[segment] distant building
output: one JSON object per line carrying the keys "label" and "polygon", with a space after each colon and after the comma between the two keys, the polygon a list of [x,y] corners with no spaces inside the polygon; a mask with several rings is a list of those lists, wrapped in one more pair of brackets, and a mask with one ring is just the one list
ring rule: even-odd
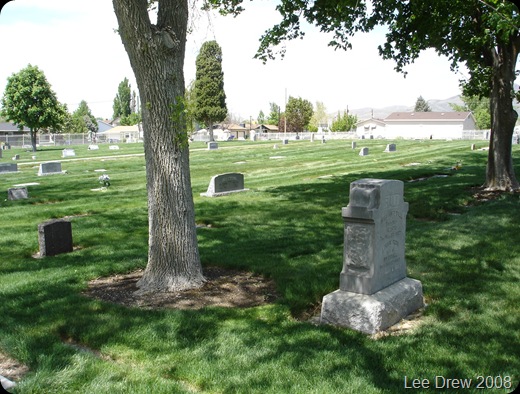
{"label": "distant building", "polygon": [[20,135],[30,133],[30,129],[26,127],[25,127],[21,130],[20,131],[19,126],[10,122],[0,122],[0,135]]}
{"label": "distant building", "polygon": [[393,112],[384,119],[369,119],[357,123],[356,133],[360,136],[380,138],[431,139],[459,139],[463,137],[463,131],[476,130],[476,122],[472,112]]}
{"label": "distant building", "polygon": [[356,124],[356,132],[359,137],[363,135],[368,136],[372,136],[375,138],[384,136],[386,123],[385,125],[384,120],[375,118],[372,118],[360,121]]}

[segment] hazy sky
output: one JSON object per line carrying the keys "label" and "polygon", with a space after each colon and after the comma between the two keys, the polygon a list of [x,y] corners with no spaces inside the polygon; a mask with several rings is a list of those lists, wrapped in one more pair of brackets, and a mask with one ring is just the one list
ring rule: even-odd
{"label": "hazy sky", "polygon": [[[256,118],[260,110],[268,114],[270,101],[284,107],[285,95],[305,98],[311,102],[322,101],[330,114],[348,108],[377,107],[393,105],[413,106],[418,96],[422,95],[426,99],[447,99],[460,93],[459,80],[466,76],[450,71],[448,60],[430,51],[424,52],[415,64],[408,67],[408,77],[394,71],[394,62],[381,60],[376,45],[384,43],[384,29],[356,36],[351,51],[336,51],[326,45],[330,38],[315,28],[309,28],[304,40],[288,42],[286,58],[272,61],[265,65],[253,58],[261,35],[278,20],[274,0],[257,0],[253,2],[243,1],[247,11],[236,18],[198,12],[194,20],[194,33],[188,37],[185,64],[186,84],[195,78],[195,59],[203,41],[216,39],[223,49],[223,67],[228,110],[242,119]],[[118,28],[111,0],[14,0],[5,5],[0,14],[0,43],[2,50],[0,65],[0,95],[4,91],[7,77],[30,64],[37,65],[45,74],[61,102],[67,103],[69,110],[74,111],[81,100],[86,100],[95,117],[110,118],[118,85],[126,76],[130,81],[133,89],[137,89],[132,70],[120,38],[113,30]]]}

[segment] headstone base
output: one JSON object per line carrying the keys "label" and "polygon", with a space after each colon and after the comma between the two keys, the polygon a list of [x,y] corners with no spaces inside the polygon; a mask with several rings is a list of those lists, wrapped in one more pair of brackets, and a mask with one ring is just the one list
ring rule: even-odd
{"label": "headstone base", "polygon": [[246,188],[244,189],[235,190],[223,192],[210,192],[200,193],[200,196],[207,197],[218,197],[223,196],[234,193],[249,191],[251,189]]}
{"label": "headstone base", "polygon": [[329,324],[346,327],[368,334],[372,334],[387,329],[418,309],[424,306],[421,282],[410,278],[405,278],[371,295],[361,294],[337,290],[323,297],[320,321],[321,324]]}

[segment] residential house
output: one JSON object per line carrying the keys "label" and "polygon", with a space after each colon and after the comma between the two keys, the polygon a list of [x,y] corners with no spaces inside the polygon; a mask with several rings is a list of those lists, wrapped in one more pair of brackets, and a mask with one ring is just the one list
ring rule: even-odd
{"label": "residential house", "polygon": [[365,138],[370,138],[371,135],[373,138],[382,137],[385,135],[385,125],[386,127],[385,120],[371,117],[370,119],[363,120],[356,123],[356,134],[359,136],[365,136]]}
{"label": "residential house", "polygon": [[397,137],[419,139],[459,139],[463,137],[463,131],[476,130],[476,124],[475,118],[471,112],[394,112],[384,119],[385,125],[384,138],[395,138]]}
{"label": "residential house", "polygon": [[30,132],[30,128],[24,127],[21,131],[17,125],[10,122],[0,122],[0,135],[18,135],[27,134]]}

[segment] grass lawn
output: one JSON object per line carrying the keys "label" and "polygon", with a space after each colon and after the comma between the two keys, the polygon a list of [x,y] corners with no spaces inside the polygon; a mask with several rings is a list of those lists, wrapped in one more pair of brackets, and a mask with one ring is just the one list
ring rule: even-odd
{"label": "grass lawn", "polygon": [[[208,151],[202,142],[191,146],[191,170],[197,222],[212,225],[198,229],[202,265],[244,269],[274,279],[281,297],[275,304],[247,309],[207,308],[197,311],[129,308],[84,297],[82,293],[91,279],[146,267],[147,250],[147,221],[144,159],[142,144],[121,145],[120,151],[108,151],[108,145],[100,145],[100,151],[88,151],[86,146],[75,146],[76,158],[61,159],[61,148],[43,148],[35,154],[19,150],[4,151],[2,162],[12,162],[10,157],[20,153],[19,173],[0,175],[0,270],[0,351],[29,366],[29,373],[17,384],[16,393],[358,393],[457,392],[456,383],[470,384],[466,392],[511,392],[520,379],[520,195],[505,195],[489,201],[475,201],[473,187],[483,184],[487,151],[469,150],[472,142],[483,148],[484,141],[396,141],[398,152],[383,153],[388,141],[358,141],[358,149],[352,151],[349,141],[266,143],[237,142],[221,143],[217,151]],[[399,179],[405,181],[405,199],[410,205],[407,221],[406,254],[409,277],[421,280],[427,306],[417,328],[399,335],[372,337],[348,329],[314,325],[300,318],[311,309],[318,309],[322,297],[338,288],[343,254],[343,223],[340,209],[348,204],[349,183],[361,178]],[[37,225],[47,219],[71,217],[75,252],[37,260],[32,256],[38,252]],[[247,192],[216,198],[201,197],[213,175],[227,172],[243,172]],[[60,160],[67,175],[36,176],[39,161]],[[7,201],[7,188],[28,182],[29,200]],[[91,191],[102,186],[97,182],[103,168],[111,178],[111,185],[106,191]],[[360,146],[368,146],[370,154],[362,158],[358,154]],[[514,160],[520,163],[520,146],[514,145]],[[413,379],[421,379],[421,388],[412,388]],[[459,171],[450,170],[458,162],[463,164]]]}

